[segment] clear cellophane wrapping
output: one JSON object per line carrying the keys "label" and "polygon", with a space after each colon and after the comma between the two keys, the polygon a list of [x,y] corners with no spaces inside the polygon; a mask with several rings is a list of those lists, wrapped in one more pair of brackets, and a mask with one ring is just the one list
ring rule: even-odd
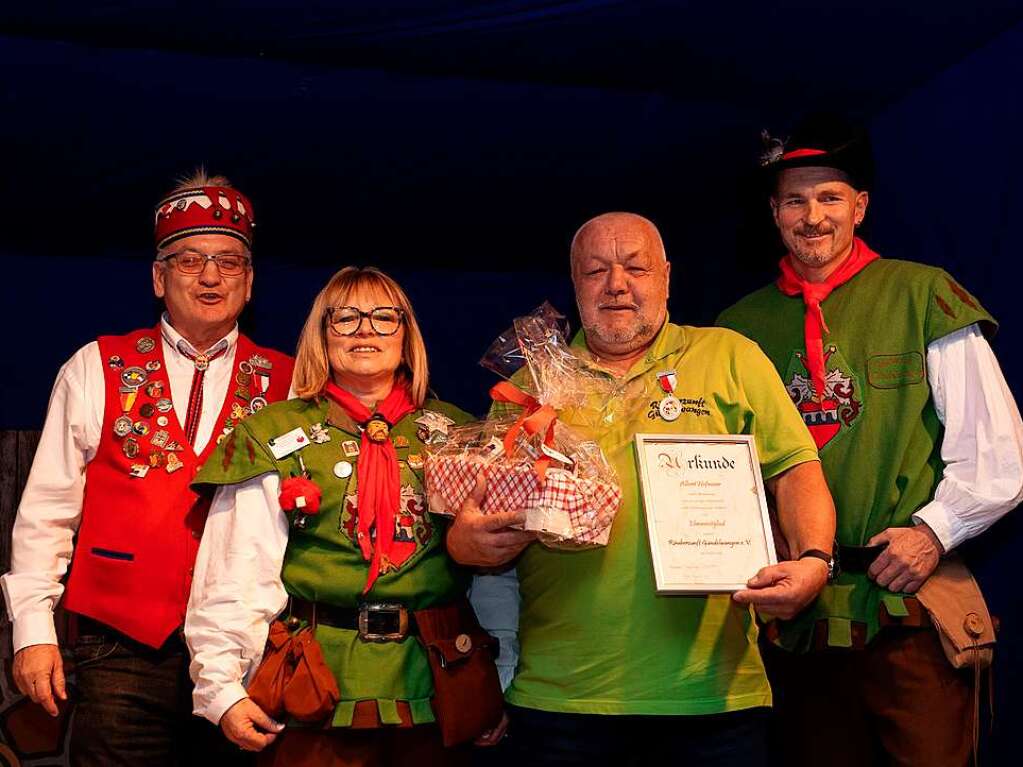
{"label": "clear cellophane wrapping", "polygon": [[492,389],[496,397],[512,404],[514,408],[496,408],[492,417],[448,429],[446,439],[431,440],[426,449],[425,479],[430,511],[454,516],[475,486],[477,475],[482,471],[488,487],[481,508],[484,513],[525,510],[525,529],[535,531],[542,543],[553,548],[582,548],[606,545],[622,497],[616,473],[596,443],[553,418],[563,408],[603,407],[613,391],[609,377],[591,369],[567,344],[565,320],[546,303],[529,316],[516,319],[512,329],[498,337],[480,363],[508,379],[524,364],[528,373],[515,377],[520,389],[507,382]]}

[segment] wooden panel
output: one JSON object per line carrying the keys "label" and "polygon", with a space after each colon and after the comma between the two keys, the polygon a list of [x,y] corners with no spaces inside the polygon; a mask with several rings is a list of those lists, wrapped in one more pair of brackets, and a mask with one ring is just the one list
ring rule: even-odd
{"label": "wooden panel", "polygon": [[[40,436],[40,431],[24,431],[0,430],[0,574],[8,571],[10,564],[12,530],[20,498],[25,485]],[[10,627],[5,607],[0,612],[0,659],[11,657]]]}
{"label": "wooden panel", "polygon": [[40,435],[38,431],[9,431],[0,431],[0,572],[6,572],[10,565],[11,533],[19,501],[29,473]]}

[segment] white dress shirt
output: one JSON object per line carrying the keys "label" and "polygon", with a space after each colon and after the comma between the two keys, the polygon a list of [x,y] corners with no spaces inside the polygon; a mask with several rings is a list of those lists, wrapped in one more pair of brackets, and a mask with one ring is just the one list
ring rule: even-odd
{"label": "white dress shirt", "polygon": [[[977,535],[1023,501],[1023,421],[994,354],[976,323],[934,341],[927,348],[928,378],[937,415],[945,427],[940,454],[946,466],[932,501],[913,514],[914,523],[927,523],[947,551]],[[517,573],[514,569],[499,575],[476,576],[470,597],[484,628],[506,631],[518,625],[519,599]],[[503,641],[498,665],[504,687],[518,662],[518,644]]]}
{"label": "white dress shirt", "polygon": [[[59,371],[51,395],[44,427],[14,525],[10,571],[0,578],[0,582],[13,626],[13,646],[15,652],[29,645],[57,643],[52,613],[64,590],[61,581],[70,564],[74,537],[80,522],[85,485],[85,467],[96,456],[103,426],[106,391],[103,371],[107,361],[102,359],[96,340],[79,349]],[[211,361],[203,379],[204,403],[196,438],[195,452],[201,452],[211,438],[231,381],[238,334],[237,325],[219,344],[226,341],[228,349],[224,355]],[[183,428],[194,371],[194,365],[176,349],[181,337],[164,316],[160,322],[165,369],[175,412]]]}
{"label": "white dress shirt", "polygon": [[974,324],[943,337],[928,346],[927,363],[930,386],[936,412],[945,428],[941,449],[944,471],[932,501],[913,514],[914,523],[927,523],[947,551],[976,536],[1023,501],[1023,424],[1018,408],[993,352],[978,326]]}
{"label": "white dress shirt", "polygon": [[196,559],[193,582],[185,623],[185,636],[192,658],[190,673],[195,684],[193,692],[193,712],[217,724],[228,708],[247,695],[245,685],[260,662],[271,622],[286,607],[287,595],[280,576],[288,540],[288,519],[279,506],[280,479],[276,473],[267,473],[240,483],[217,488]]}

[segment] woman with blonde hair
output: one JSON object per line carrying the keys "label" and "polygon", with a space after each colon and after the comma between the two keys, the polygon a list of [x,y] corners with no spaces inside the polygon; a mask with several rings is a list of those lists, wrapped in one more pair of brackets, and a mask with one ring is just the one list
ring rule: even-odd
{"label": "woman with blonde hair", "polygon": [[[443,744],[465,741],[498,722],[499,710],[471,732],[457,726],[460,714],[449,706],[451,689],[492,701],[496,684],[490,638],[480,630],[464,597],[468,575],[448,558],[444,545],[445,520],[427,514],[422,477],[425,444],[446,438],[448,427],[470,417],[455,406],[428,398],[428,364],[422,336],[406,294],[392,278],[373,268],[346,267],[333,276],[316,298],[298,344],[293,382],[296,398],[268,406],[240,422],[192,483],[215,493],[198,556],[185,630],[192,657],[195,712],[219,724],[228,738],[245,750],[262,751],[263,763],[296,765],[461,764],[467,758],[466,749]],[[459,691],[446,675],[465,660],[473,664],[480,689]]]}

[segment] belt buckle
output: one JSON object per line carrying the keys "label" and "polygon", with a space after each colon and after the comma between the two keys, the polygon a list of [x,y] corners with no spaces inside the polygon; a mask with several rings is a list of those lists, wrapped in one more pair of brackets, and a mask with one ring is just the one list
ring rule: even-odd
{"label": "belt buckle", "polygon": [[[409,621],[408,610],[404,605],[397,603],[367,603],[359,606],[358,628],[359,638],[364,641],[375,642],[402,641],[408,634],[408,625]],[[396,621],[396,631],[381,631],[379,626],[380,616],[392,616]]]}

